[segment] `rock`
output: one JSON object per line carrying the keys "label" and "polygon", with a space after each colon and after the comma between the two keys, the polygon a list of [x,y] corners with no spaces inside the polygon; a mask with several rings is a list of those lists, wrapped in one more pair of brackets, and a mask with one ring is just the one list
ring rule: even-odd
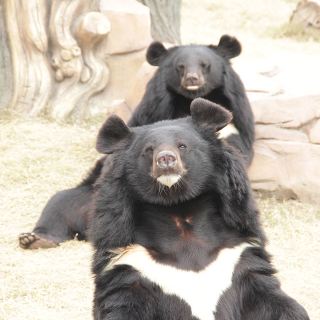
{"label": "rock", "polygon": [[271,192],[282,198],[297,198],[300,200],[320,204],[320,168],[319,164],[320,154],[320,146],[308,143],[281,141],[260,140],[256,142],[255,149],[255,157],[252,165],[249,170],[249,174],[252,184],[253,189],[262,191]]}
{"label": "rock", "polygon": [[303,132],[296,130],[280,128],[275,125],[263,125],[257,124],[255,128],[256,130],[256,138],[257,140],[262,139],[271,139],[287,141],[308,142],[308,136]]}
{"label": "rock", "polygon": [[[99,5],[99,9],[107,18],[110,21],[111,29],[104,43],[100,48],[99,53],[101,58],[108,67],[110,74],[108,85],[103,91],[90,99],[88,109],[92,110],[91,114],[104,113],[108,113],[120,102],[117,100],[123,100],[130,95],[130,106],[126,100],[127,107],[136,106],[131,104],[133,100],[135,101],[144,94],[145,85],[136,84],[145,82],[140,80],[140,76],[144,78],[146,76],[140,72],[140,68],[145,61],[146,50],[151,41],[149,8],[134,0],[100,0]],[[90,75],[84,74],[80,81],[85,82]],[[133,92],[132,96],[129,92]]]}
{"label": "rock", "polygon": [[[145,60],[145,50],[139,51],[130,53],[113,55],[106,57],[106,64],[108,65],[110,72],[110,79],[107,88],[100,94],[94,97],[90,101],[90,107],[98,105],[102,108],[101,112],[105,113],[111,106],[115,100],[124,99],[132,89],[135,84],[137,72],[140,70],[141,66]],[[103,104],[100,103],[103,101]]]}
{"label": "rock", "polygon": [[299,1],[296,8],[293,12],[290,18],[290,23],[291,23],[297,26],[300,26],[301,29],[307,29],[311,27],[315,28],[316,30],[320,29],[320,21],[318,18],[320,10],[320,6],[317,2],[317,0],[309,1],[301,0],[303,1]]}
{"label": "rock", "polygon": [[150,19],[149,8],[134,0],[100,0],[100,11],[107,16],[111,24],[111,31],[105,45],[105,49],[106,54],[117,54],[126,52],[126,53],[145,49],[152,40],[150,30]]}
{"label": "rock", "polygon": [[276,124],[280,127],[285,128],[299,128],[315,118],[320,117],[320,96],[308,96],[306,97],[301,97],[292,99],[284,98],[271,98],[252,102],[253,111],[255,115],[255,120],[257,124]]}
{"label": "rock", "polygon": [[111,115],[109,114],[114,114],[120,117],[123,121],[127,122],[129,119],[132,113],[131,109],[129,107],[124,99],[120,100],[114,100],[112,104],[108,110],[107,116]]}
{"label": "rock", "polygon": [[253,104],[253,108],[256,121],[256,129],[255,156],[252,164],[249,170],[249,175],[253,189],[262,192],[275,195],[279,198],[294,198],[304,201],[320,204],[320,107],[320,96],[308,96],[304,97],[291,99],[272,99],[257,101]]}
{"label": "rock", "polygon": [[309,135],[310,140],[311,142],[316,144],[320,144],[320,120],[317,120],[315,124],[314,124],[310,130]]}
{"label": "rock", "polygon": [[133,111],[135,107],[136,107],[141,100],[145,92],[147,84],[154,74],[157,69],[157,67],[151,66],[148,62],[144,62],[139,70],[136,75],[133,81],[133,87],[130,89],[128,94],[125,99],[128,105]]}

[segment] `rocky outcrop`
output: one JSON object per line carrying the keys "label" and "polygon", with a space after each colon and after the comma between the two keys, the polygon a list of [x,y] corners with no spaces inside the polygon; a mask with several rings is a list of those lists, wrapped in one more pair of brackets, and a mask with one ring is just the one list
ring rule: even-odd
{"label": "rocky outcrop", "polygon": [[252,103],[256,121],[256,132],[255,155],[254,160],[249,170],[249,174],[252,184],[253,189],[273,194],[280,198],[296,198],[301,200],[320,204],[320,96],[307,96],[305,97],[287,99],[283,98],[275,98],[263,100],[258,100]]}

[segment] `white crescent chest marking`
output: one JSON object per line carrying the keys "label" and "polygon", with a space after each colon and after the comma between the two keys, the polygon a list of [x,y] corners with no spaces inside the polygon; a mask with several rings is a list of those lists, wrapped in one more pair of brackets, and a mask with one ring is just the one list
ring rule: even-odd
{"label": "white crescent chest marking", "polygon": [[110,262],[106,268],[107,271],[118,265],[129,265],[141,273],[142,276],[159,285],[166,294],[172,294],[177,296],[182,299],[190,305],[193,315],[197,317],[201,320],[214,320],[214,313],[219,300],[224,291],[231,286],[234,269],[238,262],[243,251],[248,247],[253,246],[247,243],[243,243],[233,248],[227,248],[220,251],[216,259],[205,268],[198,272],[179,269],[172,266],[159,263],[154,260],[143,246],[138,245],[134,245],[123,248],[112,250],[116,255]]}
{"label": "white crescent chest marking", "polygon": [[225,127],[219,131],[218,130],[219,135],[218,138],[221,139],[225,139],[231,135],[234,134],[238,134],[239,136],[239,131],[237,129],[234,125],[235,124],[230,123]]}

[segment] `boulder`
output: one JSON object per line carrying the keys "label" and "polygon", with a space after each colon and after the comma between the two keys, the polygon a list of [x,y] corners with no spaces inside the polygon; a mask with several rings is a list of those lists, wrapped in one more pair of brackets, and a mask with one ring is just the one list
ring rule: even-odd
{"label": "boulder", "polygon": [[106,104],[111,104],[113,100],[123,99],[127,96],[131,89],[135,84],[136,80],[136,76],[141,67],[145,60],[146,50],[140,50],[138,51],[129,53],[113,55],[106,57],[106,62],[110,70],[111,77],[108,86],[104,92],[101,97]]}
{"label": "boulder", "polygon": [[114,100],[109,109],[108,110],[107,116],[114,114],[120,117],[123,121],[127,122],[129,120],[132,113],[131,109],[129,107],[124,99],[120,99],[118,100]]}
{"label": "boulder", "polygon": [[134,0],[100,0],[100,11],[106,15],[111,23],[111,31],[106,42],[105,49],[106,54],[115,54],[126,53],[145,49],[151,41],[151,36],[150,27],[151,23],[150,18],[149,8]]}
{"label": "boulder", "polygon": [[[126,109],[136,105],[144,92],[145,84],[144,76],[141,72],[141,66],[145,63],[146,50],[151,41],[149,8],[134,0],[101,0],[99,3],[99,10],[110,20],[111,29],[103,44],[99,49],[99,56],[108,68],[110,74],[108,83],[104,90],[90,99],[88,106],[91,116],[100,113],[108,114],[113,112],[116,105],[121,109],[121,114],[126,114],[124,118],[129,118]],[[126,101],[122,103],[118,102],[124,100],[131,95],[130,104]],[[138,84],[143,82],[142,87]],[[131,102],[135,101],[133,106]]]}
{"label": "boulder", "polygon": [[136,109],[135,108],[141,100],[145,92],[147,84],[154,74],[158,67],[152,66],[147,62],[145,61],[140,68],[134,78],[132,88],[129,90],[127,95],[125,99],[127,104],[130,108],[132,110]]}
{"label": "boulder", "polygon": [[[320,144],[320,120],[317,120],[313,126],[311,128],[309,132],[309,137],[311,142],[316,144]],[[320,109],[320,106],[319,107]]]}
{"label": "boulder", "polygon": [[308,96],[291,99],[279,98],[268,99],[253,102],[253,109],[256,121],[256,131],[255,156],[252,164],[249,170],[249,175],[253,189],[259,191],[275,195],[279,198],[293,198],[313,203],[320,204],[320,100],[320,96]]}
{"label": "boulder", "polygon": [[308,123],[314,119],[320,117],[320,96],[307,96],[295,98],[289,98],[285,97],[271,98],[253,101],[252,105],[255,116],[255,120],[257,124],[275,124],[282,128],[298,128]]}
{"label": "boulder", "polygon": [[295,141],[300,142],[308,142],[309,140],[307,134],[301,131],[295,130],[285,129],[273,124],[267,125],[256,124],[255,128],[256,132],[256,139],[259,140],[271,139],[272,140]]}

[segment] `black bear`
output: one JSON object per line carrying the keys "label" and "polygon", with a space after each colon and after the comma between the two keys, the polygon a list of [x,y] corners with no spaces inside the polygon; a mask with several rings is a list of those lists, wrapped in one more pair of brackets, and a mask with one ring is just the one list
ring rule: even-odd
{"label": "black bear", "polygon": [[[128,123],[129,126],[139,126],[156,122],[161,120],[174,119],[190,115],[190,102],[197,97],[204,97],[225,107],[233,113],[233,123],[220,132],[220,138],[225,138],[229,143],[238,148],[248,166],[252,160],[254,136],[254,121],[252,111],[241,80],[231,67],[229,60],[241,53],[241,45],[236,38],[225,35],[221,37],[218,45],[195,45],[177,46],[167,50],[161,43],[155,42],[150,45],[147,51],[147,61],[152,65],[160,66],[148,85],[144,96]],[[91,183],[81,184],[74,188],[62,191],[55,195],[49,201],[42,213],[33,232],[21,234],[19,238],[20,246],[25,249],[56,246],[60,242],[74,238],[74,234],[79,234],[84,240],[89,220],[89,211],[85,211],[90,205],[83,206],[83,201],[76,202],[83,192],[83,199],[90,199],[90,193],[92,194],[93,185],[101,170],[100,162],[97,162],[96,166],[86,180]]]}
{"label": "black bear", "polygon": [[190,115],[190,105],[193,99],[202,97],[219,104],[233,113],[233,127],[224,130],[219,134],[227,138],[228,142],[240,149],[247,165],[251,162],[253,154],[254,130],[254,117],[243,85],[239,77],[231,67],[229,60],[239,55],[241,51],[241,45],[236,38],[225,35],[221,37],[218,45],[194,45],[178,46],[167,49],[159,42],[152,43],[147,50],[147,61],[152,65],[159,67],[155,74],[148,84],[145,94],[128,123],[129,126],[139,126],[156,122],[161,120],[174,119]]}
{"label": "black bear", "polygon": [[94,211],[90,231],[90,238],[94,247],[93,272],[95,276],[94,319],[98,320],[118,319],[197,320],[272,320],[276,319],[305,320],[309,319],[305,309],[281,290],[268,254],[265,249],[265,238],[259,222],[258,212],[253,199],[244,167],[232,147],[217,138],[218,133],[232,120],[232,114],[221,107],[198,97],[191,105],[191,117],[164,121],[140,127],[130,128],[118,117],[112,116],[105,123],[98,134],[97,149],[104,154],[112,153],[108,168],[99,179],[94,199]]}

